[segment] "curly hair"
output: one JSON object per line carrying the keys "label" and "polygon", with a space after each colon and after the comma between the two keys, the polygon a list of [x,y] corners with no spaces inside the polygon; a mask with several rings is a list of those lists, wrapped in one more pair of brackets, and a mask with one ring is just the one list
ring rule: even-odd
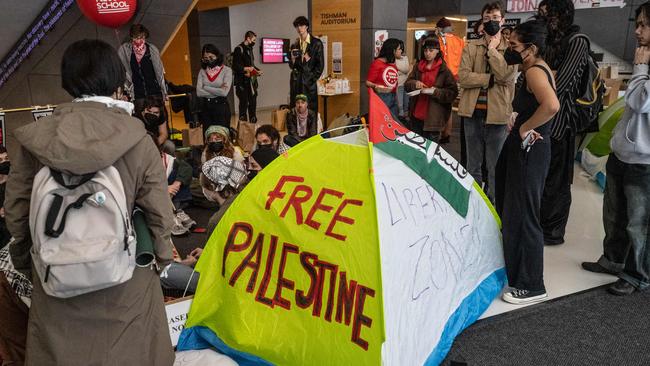
{"label": "curly hair", "polygon": [[579,27],[574,24],[574,20],[575,8],[572,0],[542,0],[538,5],[539,9],[544,8],[546,13],[536,16],[545,20],[547,24],[548,35],[546,43],[547,47],[545,54],[545,58],[551,68],[557,68],[563,54],[562,48],[565,46],[565,41],[567,37],[579,31]]}
{"label": "curly hair", "polygon": [[204,150],[206,161],[210,160],[218,156],[224,156],[232,159],[234,156],[234,152],[235,148],[233,144],[230,140],[228,136],[225,136],[219,133],[214,133],[222,138],[223,149],[220,153],[216,154],[210,150],[207,141],[205,145]]}

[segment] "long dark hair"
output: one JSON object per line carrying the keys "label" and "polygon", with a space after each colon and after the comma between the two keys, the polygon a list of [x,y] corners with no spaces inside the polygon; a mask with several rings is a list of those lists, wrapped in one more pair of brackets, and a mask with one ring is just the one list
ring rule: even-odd
{"label": "long dark hair", "polygon": [[387,61],[387,63],[395,63],[395,57],[394,52],[399,48],[404,49],[404,45],[402,41],[398,39],[394,38],[388,38],[383,44],[377,58],[385,58]]}
{"label": "long dark hair", "polygon": [[546,61],[552,69],[557,69],[562,60],[564,52],[563,48],[567,46],[566,41],[570,35],[577,33],[580,29],[578,26],[573,24],[575,11],[574,5],[572,0],[543,0],[538,4],[538,8],[545,7],[546,11],[545,15],[538,15],[537,19],[543,19],[546,21],[548,33],[546,42],[547,48],[544,54]]}

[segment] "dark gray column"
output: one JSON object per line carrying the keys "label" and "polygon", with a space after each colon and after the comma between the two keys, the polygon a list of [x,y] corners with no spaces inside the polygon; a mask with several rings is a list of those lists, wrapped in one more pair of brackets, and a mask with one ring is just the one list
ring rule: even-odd
{"label": "dark gray column", "polygon": [[370,65],[374,58],[374,33],[378,30],[387,30],[390,38],[397,38],[404,41],[406,36],[407,19],[408,11],[408,1],[382,0],[361,0],[361,24],[360,57],[361,75],[359,89],[361,91],[360,112],[362,114],[368,112],[368,97],[365,86],[366,76]]}

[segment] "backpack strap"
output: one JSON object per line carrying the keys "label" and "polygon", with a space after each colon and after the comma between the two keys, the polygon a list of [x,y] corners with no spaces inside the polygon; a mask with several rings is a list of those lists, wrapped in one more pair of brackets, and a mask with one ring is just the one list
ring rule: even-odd
{"label": "backpack strap", "polygon": [[50,168],[50,172],[54,180],[60,185],[68,189],[74,189],[84,184],[89,181],[94,177],[95,173],[91,173],[80,176],[80,181],[75,184],[66,184],[65,180],[62,173],[54,169]]}
{"label": "backpack strap", "polygon": [[57,194],[54,194],[54,199],[46,217],[45,228],[45,234],[50,237],[57,238],[62,234],[65,229],[66,218],[71,208],[80,209],[85,201],[93,194],[90,193],[81,195],[77,200],[66,207],[58,229],[54,229],[55,223],[61,209],[63,201],[63,197]]}

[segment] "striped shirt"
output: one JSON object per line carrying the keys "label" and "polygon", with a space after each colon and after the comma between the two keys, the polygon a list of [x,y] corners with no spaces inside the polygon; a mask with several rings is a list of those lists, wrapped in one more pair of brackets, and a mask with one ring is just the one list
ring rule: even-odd
{"label": "striped shirt", "polygon": [[551,122],[551,137],[557,140],[562,140],[569,129],[574,134],[576,130],[577,111],[576,108],[576,100],[581,95],[580,82],[584,72],[586,71],[589,58],[589,48],[588,41],[583,37],[575,37],[568,45],[566,52],[562,52],[561,59],[556,69],[552,60],[547,60],[552,67],[557,71],[555,78],[557,89],[557,96],[560,103],[560,109]]}

